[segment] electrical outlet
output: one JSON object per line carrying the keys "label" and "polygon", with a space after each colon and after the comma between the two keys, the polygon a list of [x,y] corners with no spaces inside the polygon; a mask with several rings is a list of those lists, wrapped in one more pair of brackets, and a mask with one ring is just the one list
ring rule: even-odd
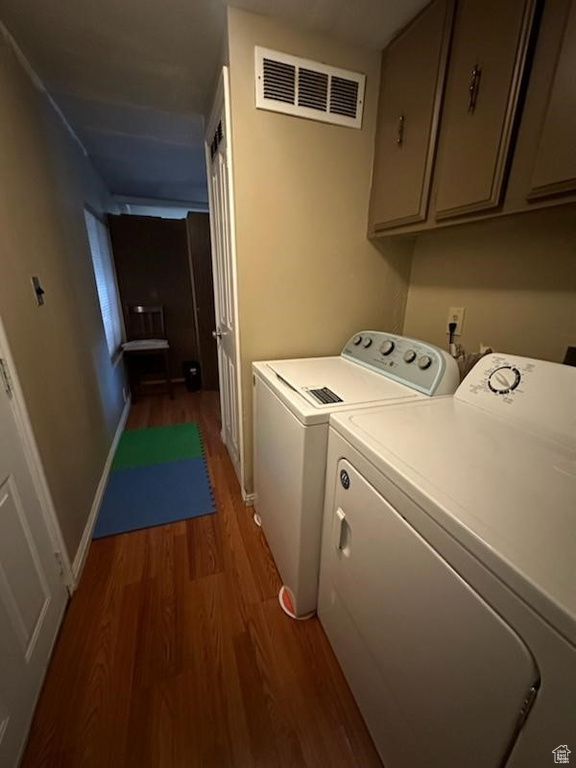
{"label": "electrical outlet", "polygon": [[447,324],[454,322],[456,323],[456,328],[454,334],[455,336],[459,336],[462,334],[462,330],[464,321],[465,311],[465,307],[451,307],[449,308]]}

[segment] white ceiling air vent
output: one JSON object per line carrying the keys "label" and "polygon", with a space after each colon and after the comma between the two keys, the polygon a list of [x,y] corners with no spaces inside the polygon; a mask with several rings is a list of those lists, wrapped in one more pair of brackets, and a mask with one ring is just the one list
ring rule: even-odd
{"label": "white ceiling air vent", "polygon": [[256,80],[256,107],[258,108],[355,128],[361,128],[365,85],[365,75],[341,69],[287,54],[273,51],[257,46],[255,50]]}

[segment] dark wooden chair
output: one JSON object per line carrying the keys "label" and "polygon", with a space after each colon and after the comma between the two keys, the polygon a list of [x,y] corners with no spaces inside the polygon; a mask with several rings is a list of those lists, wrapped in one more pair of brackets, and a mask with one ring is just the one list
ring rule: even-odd
{"label": "dark wooden chair", "polygon": [[124,353],[134,402],[137,398],[141,384],[142,376],[142,361],[147,357],[152,357],[160,360],[163,364],[163,370],[169,395],[173,400],[173,390],[170,370],[169,351],[170,347],[166,332],[164,310],[163,305],[131,305],[126,307],[127,334],[128,339],[122,346]]}

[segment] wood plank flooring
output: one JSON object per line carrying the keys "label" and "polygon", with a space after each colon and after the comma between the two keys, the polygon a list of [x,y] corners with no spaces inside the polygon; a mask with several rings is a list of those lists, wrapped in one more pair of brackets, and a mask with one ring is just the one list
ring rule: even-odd
{"label": "wood plank flooring", "polygon": [[178,388],[173,402],[162,396],[143,397],[131,410],[128,428],[196,421],[201,424],[217,507],[214,515],[99,540],[92,543],[82,580],[69,606],[34,719],[23,764],[27,768],[94,768],[134,766],[141,768],[241,768],[381,766],[377,754],[318,620],[295,622],[284,615],[276,602],[280,581],[264,538],[244,505],[234,471],[219,435],[219,409],[217,393],[190,393]]}

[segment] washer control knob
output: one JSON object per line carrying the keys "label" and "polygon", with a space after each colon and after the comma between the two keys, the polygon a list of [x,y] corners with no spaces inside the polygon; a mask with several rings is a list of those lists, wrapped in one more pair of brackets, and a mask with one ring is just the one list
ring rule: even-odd
{"label": "washer control knob", "polygon": [[404,354],[403,358],[406,363],[412,363],[416,358],[416,352],[413,350],[407,350]]}
{"label": "washer control knob", "polygon": [[379,350],[382,355],[386,356],[391,354],[395,347],[394,341],[390,340],[385,340],[380,346]]}
{"label": "washer control knob", "polygon": [[488,381],[488,385],[491,391],[497,394],[507,394],[517,388],[521,380],[521,373],[515,366],[502,366],[491,372]]}
{"label": "washer control knob", "polygon": [[372,344],[372,338],[368,337],[366,337],[363,342],[363,347],[365,348],[369,348]]}
{"label": "washer control knob", "polygon": [[421,370],[425,370],[429,368],[432,364],[432,360],[430,356],[428,355],[422,355],[418,360],[418,366]]}
{"label": "washer control knob", "polygon": [[361,343],[362,339],[362,336],[358,335],[353,338],[353,344],[357,346]]}

